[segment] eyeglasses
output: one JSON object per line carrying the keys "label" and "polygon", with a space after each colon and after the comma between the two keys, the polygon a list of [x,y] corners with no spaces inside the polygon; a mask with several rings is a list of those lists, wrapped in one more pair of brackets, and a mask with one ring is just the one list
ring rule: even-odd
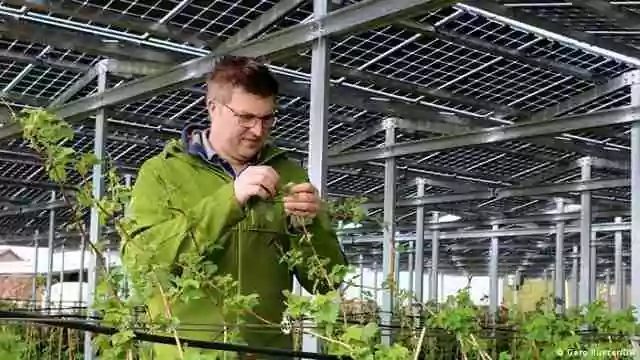
{"label": "eyeglasses", "polygon": [[271,128],[275,125],[277,118],[277,112],[272,113],[264,116],[258,116],[254,114],[246,113],[240,113],[236,110],[226,104],[221,104],[233,113],[237,120],[239,125],[246,128],[251,128],[255,126],[259,122],[266,128]]}

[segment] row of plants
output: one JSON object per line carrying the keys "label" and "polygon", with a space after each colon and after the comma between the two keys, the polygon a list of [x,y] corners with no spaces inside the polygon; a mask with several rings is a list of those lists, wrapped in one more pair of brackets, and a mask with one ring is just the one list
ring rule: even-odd
{"label": "row of plants", "polygon": [[[202,351],[186,347],[179,335],[182,324],[172,310],[176,304],[185,303],[202,297],[224,299],[220,305],[224,313],[224,336],[228,343],[243,344],[240,331],[242,314],[251,313],[260,300],[257,295],[240,293],[236,281],[229,275],[218,272],[215,265],[197,248],[182,254],[175,265],[161,265],[162,248],[151,239],[142,243],[133,241],[130,230],[133,223],[124,214],[131,190],[124,185],[117,167],[107,159],[97,159],[91,152],[81,153],[66,145],[73,143],[74,133],[71,125],[42,109],[29,109],[13,115],[23,128],[23,136],[33,150],[41,154],[49,178],[60,186],[60,193],[73,211],[68,230],[76,231],[95,253],[100,273],[92,307],[103,323],[118,330],[115,334],[94,336],[94,345],[101,359],[133,359],[149,353],[150,345],[136,340],[136,331],[164,334],[172,338],[181,360],[236,359],[238,354],[219,351]],[[345,290],[357,283],[355,276],[345,287],[335,288],[326,293],[307,296],[285,293],[287,309],[282,324],[265,323],[264,327],[281,327],[299,340],[304,333],[321,339],[324,353],[362,360],[395,360],[418,359],[430,354],[429,358],[494,359],[541,359],[566,358],[569,350],[614,349],[630,349],[628,337],[638,331],[632,310],[614,313],[607,312],[602,303],[595,303],[586,309],[573,309],[562,315],[556,315],[551,306],[543,302],[535,312],[524,314],[514,310],[501,321],[501,327],[488,328],[482,310],[473,304],[466,288],[440,304],[426,304],[416,307],[410,294],[397,288],[392,276],[382,286],[393,295],[395,306],[391,320],[393,343],[385,346],[381,340],[381,331],[390,324],[380,325],[380,314],[347,314],[347,307],[341,305],[345,300]],[[328,269],[325,260],[317,256],[303,256],[300,247],[313,248],[312,234],[308,230],[308,219],[292,217],[288,220],[300,229],[299,235],[291,236],[291,249],[282,256],[282,261],[292,267],[304,264],[316,275],[316,283],[334,284],[356,270],[341,266]],[[98,211],[101,225],[115,230],[120,240],[136,245],[135,257],[123,257],[123,266],[105,271],[103,251],[107,239],[92,244],[88,239],[87,212],[93,208]],[[360,205],[364,199],[351,198],[326,203],[334,222],[377,221],[381,228],[385,223],[368,217]],[[95,198],[92,193],[91,173],[97,164],[103,164],[105,191],[104,197]],[[161,294],[164,311],[162,315],[140,314],[154,294]],[[21,352],[9,346],[17,337],[28,343],[30,338],[6,326],[9,341],[0,341],[2,350]],[[607,341],[584,341],[585,329],[593,336],[607,336]],[[197,224],[189,223],[183,236],[192,236]],[[80,355],[58,354],[52,358],[79,359]],[[30,358],[22,353],[1,358]],[[302,326],[302,320],[311,322],[313,327]],[[279,196],[285,196],[287,189],[284,185]],[[360,315],[356,321],[347,321],[355,315]],[[127,291],[123,297],[123,282]]]}
{"label": "row of plants", "polygon": [[[380,346],[380,330],[386,327],[380,325],[380,312],[363,312],[359,309],[345,310],[346,319],[337,314],[335,327],[340,327],[342,323],[350,324],[340,329],[342,335],[339,339],[327,337],[323,343],[323,353],[336,355],[341,354],[354,359],[483,359],[568,359],[577,357],[591,359],[634,359],[630,337],[639,333],[640,329],[632,309],[611,312],[603,301],[597,301],[585,307],[570,309],[560,315],[555,312],[552,298],[542,299],[535,310],[527,312],[512,309],[498,317],[496,324],[490,323],[486,308],[478,306],[471,301],[468,288],[464,288],[441,303],[424,304],[418,313],[411,312],[417,307],[403,307],[392,317],[391,332],[395,353]],[[6,319],[0,324],[0,359],[83,359],[83,335],[81,331],[56,327],[47,327]],[[100,337],[96,344],[100,358],[152,358],[151,343],[139,343],[127,354],[116,348],[122,332],[110,337]],[[364,357],[342,351],[335,342],[344,341],[343,347],[355,347],[357,339],[361,351],[379,348],[375,353]],[[348,299],[342,302],[352,304],[355,299]],[[227,358],[233,358],[233,354],[227,353]]]}

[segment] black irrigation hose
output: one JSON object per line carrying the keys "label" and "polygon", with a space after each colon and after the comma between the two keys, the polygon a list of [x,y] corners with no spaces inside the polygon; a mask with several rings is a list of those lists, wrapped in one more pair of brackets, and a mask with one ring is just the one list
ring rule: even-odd
{"label": "black irrigation hose", "polygon": [[[283,349],[255,347],[222,343],[178,338],[182,344],[191,347],[212,350],[218,350],[234,352],[246,354],[248,353],[275,356],[324,360],[353,360],[351,357],[320,354],[307,352],[289,351]],[[77,330],[87,331],[98,334],[113,335],[119,331],[116,328],[90,324],[83,321],[61,320],[57,318],[53,318],[39,314],[31,314],[23,312],[0,310],[0,319],[19,319],[23,321]],[[171,345],[177,344],[175,338],[171,337],[141,333],[134,330],[134,336],[135,340]]]}

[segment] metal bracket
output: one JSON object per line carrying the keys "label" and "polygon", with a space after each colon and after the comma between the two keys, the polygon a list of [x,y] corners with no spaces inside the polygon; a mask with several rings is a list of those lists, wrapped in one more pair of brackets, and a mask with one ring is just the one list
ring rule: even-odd
{"label": "metal bracket", "polygon": [[319,18],[321,19],[315,19],[311,24],[311,29],[310,33],[313,39],[316,40],[323,37],[327,35],[327,33],[326,29],[324,25],[324,18]]}
{"label": "metal bracket", "polygon": [[95,66],[96,71],[100,72],[101,71],[106,72],[104,73],[109,72],[109,71],[112,61],[111,59],[102,59],[104,60],[100,60]]}
{"label": "metal bracket", "polygon": [[636,70],[632,70],[627,72],[623,74],[624,84],[627,85],[636,85],[640,84],[640,69]]}
{"label": "metal bracket", "polygon": [[558,210],[562,210],[562,212],[564,212],[565,200],[564,198],[560,197],[555,197],[554,200],[555,203],[558,209]]}
{"label": "metal bracket", "polygon": [[592,158],[587,156],[588,157],[583,157],[577,160],[578,164],[582,167],[584,166],[591,165],[593,164],[593,160]]}
{"label": "metal bracket", "polygon": [[99,62],[96,66],[97,70],[101,68],[110,73],[125,77],[132,77],[136,75],[146,76],[147,75],[152,75],[166,70],[170,68],[170,66],[156,63],[139,61],[127,61],[115,59],[106,59]]}
{"label": "metal bracket", "polygon": [[394,117],[389,117],[382,120],[382,127],[385,131],[386,130],[394,128],[397,128],[398,124],[398,119]]}

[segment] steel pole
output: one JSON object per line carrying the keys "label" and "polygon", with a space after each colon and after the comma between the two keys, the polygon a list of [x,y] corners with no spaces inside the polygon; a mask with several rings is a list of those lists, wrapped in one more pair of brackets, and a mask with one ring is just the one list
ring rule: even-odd
{"label": "steel pole", "polygon": [[39,256],[39,231],[37,228],[34,233],[34,241],[33,268],[34,274],[33,272],[32,293],[32,304],[34,312],[38,306],[37,302],[38,300],[37,296],[38,288],[38,276],[39,272],[38,268]]}
{"label": "steel pole", "polygon": [[[104,196],[104,161],[106,160],[105,151],[105,143],[107,131],[106,108],[99,108],[96,114],[95,123],[94,155],[98,161],[93,167],[92,178],[92,194],[95,201],[99,201]],[[97,257],[101,255],[89,250],[89,260],[87,272],[88,287],[87,312],[87,316],[92,319],[95,315],[93,308],[94,294],[96,289],[98,266]],[[102,236],[102,225],[100,222],[100,213],[97,206],[92,206],[90,216],[90,222],[89,241],[96,247]],[[84,355],[84,360],[93,360],[95,356],[92,339],[92,335],[89,331],[85,332]],[[106,90],[107,82],[107,70],[106,65],[102,64],[98,68],[98,93],[102,93]]]}
{"label": "steel pole", "polygon": [[[580,233],[580,282],[579,305],[589,305],[592,301],[591,296],[592,292],[590,288],[594,285],[591,282],[591,246],[592,232],[591,195],[588,191],[581,192],[581,210]],[[591,179],[591,159],[587,157],[580,160],[581,172],[581,180],[585,181]]]}
{"label": "steel pole", "polygon": [[[389,158],[385,160],[384,193],[383,236],[384,238],[383,247],[383,275],[384,281],[390,283],[393,279],[393,273],[392,268],[394,264],[393,258],[395,254],[395,214],[396,192],[396,158]],[[383,345],[391,345],[391,336],[390,332],[391,320],[391,314],[394,307],[393,300],[393,293],[391,289],[383,289],[381,323],[384,328],[381,332],[381,341]],[[395,136],[396,124],[393,119],[385,119],[382,126],[385,130],[385,144],[390,145],[395,143]]]}
{"label": "steel pole", "polygon": [[[614,258],[614,270],[615,292],[615,303],[613,308],[616,310],[621,310],[623,307],[624,285],[623,273],[622,254],[623,249],[622,236],[622,231],[618,231],[614,233],[614,237],[615,241],[614,248],[615,253]],[[614,221],[617,223],[622,223],[622,218],[617,216]]]}
{"label": "steel pole", "polygon": [[[499,250],[498,237],[491,237],[490,260],[489,272],[490,282],[490,307],[489,305],[491,322],[493,325],[497,322],[499,294],[498,264],[499,258]],[[497,231],[498,226],[494,224],[493,229]]]}
{"label": "steel pole", "polygon": [[[48,310],[46,311],[50,312],[52,307],[52,300],[51,296],[52,286],[53,266],[54,258],[54,251],[55,229],[55,210],[51,209],[49,212],[49,220],[48,243],[48,269],[46,279],[46,298],[45,305]],[[51,202],[54,202],[56,198],[56,194],[54,190],[51,193]]]}
{"label": "steel pole", "polygon": [[[438,301],[438,290],[439,258],[439,239],[440,233],[438,229],[434,229],[432,233],[431,254],[431,265],[430,280],[429,282],[430,286],[430,290],[429,299],[432,301]],[[438,212],[434,212],[432,216],[432,222],[435,224],[439,223],[440,216]]]}
{"label": "steel pole", "polygon": [[[554,297],[556,300],[556,310],[559,314],[564,311],[565,303],[565,282],[564,259],[564,222],[560,221],[556,223],[556,240],[555,263],[555,282]],[[564,200],[560,198],[555,200],[558,213],[560,214],[564,212]]]}
{"label": "steel pole", "polygon": [[[631,280],[629,288],[631,293],[629,306],[636,308],[640,308],[640,270],[640,238],[640,121],[635,121],[632,125],[630,138],[631,146],[631,216],[632,220],[631,229],[631,262],[630,266]],[[636,78],[631,87],[631,106],[640,106],[640,79]]]}
{"label": "steel pole", "polygon": [[[415,284],[414,289],[416,298],[418,303],[423,303],[424,296],[424,292],[423,288],[424,284],[424,233],[425,211],[424,206],[418,206],[416,209],[416,231],[415,254]],[[425,188],[425,180],[420,178],[417,181],[417,193],[418,197],[424,196]]]}

